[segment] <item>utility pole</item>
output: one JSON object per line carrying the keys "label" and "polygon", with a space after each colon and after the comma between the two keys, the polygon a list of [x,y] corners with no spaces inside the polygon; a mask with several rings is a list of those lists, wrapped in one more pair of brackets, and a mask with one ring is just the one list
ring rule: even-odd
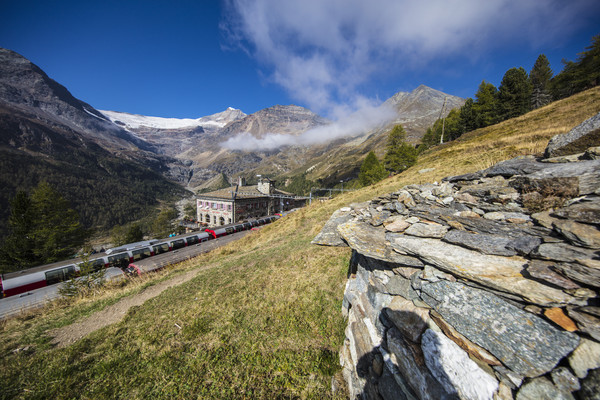
{"label": "utility pole", "polygon": [[442,119],[443,122],[442,131],[440,139],[440,144],[443,144],[443,139],[445,127],[445,116],[442,118],[445,108],[447,99],[447,97],[444,97],[444,100],[440,114],[440,119]]}

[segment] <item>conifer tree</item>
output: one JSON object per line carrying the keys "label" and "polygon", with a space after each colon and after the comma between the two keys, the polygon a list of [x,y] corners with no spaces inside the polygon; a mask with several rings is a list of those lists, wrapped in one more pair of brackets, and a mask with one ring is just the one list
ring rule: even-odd
{"label": "conifer tree", "polygon": [[10,203],[11,211],[8,222],[11,233],[5,240],[0,250],[0,264],[2,264],[2,271],[7,272],[13,270],[19,270],[35,265],[36,259],[34,253],[35,243],[33,239],[33,227],[34,215],[33,206],[28,194],[23,191],[18,191]]}
{"label": "conifer tree", "polygon": [[592,44],[583,52],[579,54],[577,61],[569,61],[563,60],[564,69],[551,80],[551,91],[555,100],[563,98],[598,85],[600,84],[600,34],[592,37]]}
{"label": "conifer tree", "polygon": [[530,81],[526,71],[522,67],[509,69],[505,74],[498,90],[498,95],[499,121],[510,119],[524,114],[531,110],[531,101],[532,89]]}
{"label": "conifer tree", "polygon": [[396,125],[390,132],[388,136],[387,150],[383,160],[385,169],[389,171],[398,173],[405,170],[416,163],[417,157],[417,150],[412,146],[405,142],[406,133],[401,125]]}
{"label": "conifer tree", "polygon": [[474,116],[476,129],[492,125],[496,123],[498,119],[498,114],[497,89],[493,84],[482,81],[475,96],[476,100],[472,108]]}
{"label": "conifer tree", "polygon": [[386,177],[386,172],[383,166],[379,161],[377,157],[373,151],[370,151],[366,157],[361,166],[358,179],[360,184],[363,186],[367,186],[375,183],[381,180]]}
{"label": "conifer tree", "polygon": [[550,89],[549,91],[550,81],[553,75],[548,59],[543,53],[537,59],[529,74],[532,86],[532,90],[531,103],[532,109],[536,109],[548,104],[551,100]]}
{"label": "conifer tree", "polygon": [[55,190],[47,182],[42,182],[33,191],[31,197],[35,212],[34,231],[35,251],[36,256],[46,262],[58,261],[74,254],[77,249],[85,242],[85,231],[80,224],[77,212],[70,208],[70,204]]}
{"label": "conifer tree", "polygon": [[84,243],[86,233],[79,222],[79,217],[76,212],[69,207],[69,203],[47,183],[42,182],[35,188],[30,196],[25,192],[18,192],[11,202],[11,215],[9,221],[10,235],[5,239],[0,252],[0,264],[4,272],[28,268],[37,265],[57,261],[71,256]]}
{"label": "conifer tree", "polygon": [[477,124],[476,117],[474,111],[474,102],[472,98],[467,98],[463,106],[461,107],[459,115],[459,122],[460,128],[463,133],[469,132],[477,129]]}

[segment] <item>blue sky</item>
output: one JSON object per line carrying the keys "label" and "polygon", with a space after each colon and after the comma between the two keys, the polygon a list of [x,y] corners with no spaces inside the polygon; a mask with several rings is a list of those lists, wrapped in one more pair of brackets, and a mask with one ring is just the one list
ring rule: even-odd
{"label": "blue sky", "polygon": [[276,0],[172,1],[21,1],[11,0],[0,4],[0,46],[16,51],[42,68],[49,76],[67,87],[75,96],[97,108],[161,117],[195,118],[219,112],[230,106],[251,113],[276,104],[295,104],[307,107],[321,115],[335,119],[362,108],[376,105],[399,91],[410,91],[422,84],[462,97],[472,97],[481,81],[485,80],[498,86],[506,69],[522,66],[529,72],[538,54],[547,54],[555,74],[562,69],[561,59],[574,60],[600,30],[600,3],[596,0],[440,0],[418,1],[388,0],[314,0],[292,1]]}

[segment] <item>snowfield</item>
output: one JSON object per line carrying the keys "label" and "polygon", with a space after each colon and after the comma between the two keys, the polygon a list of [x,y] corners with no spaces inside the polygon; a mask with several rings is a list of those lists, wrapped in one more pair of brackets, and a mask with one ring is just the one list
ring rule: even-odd
{"label": "snowfield", "polygon": [[228,123],[245,116],[245,114],[237,109],[231,107],[220,113],[195,119],[183,118],[184,119],[174,118],[168,118],[138,115],[121,112],[102,110],[98,110],[114,123],[123,126],[129,130],[134,130],[142,127],[146,128],[163,129],[168,130],[173,129],[192,128],[200,126],[204,127],[207,126],[222,128]]}

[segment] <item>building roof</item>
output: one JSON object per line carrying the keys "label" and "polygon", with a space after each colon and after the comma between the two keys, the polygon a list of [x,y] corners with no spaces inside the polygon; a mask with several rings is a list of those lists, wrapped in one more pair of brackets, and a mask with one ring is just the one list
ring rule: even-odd
{"label": "building roof", "polygon": [[[196,196],[199,198],[204,198],[228,200],[232,200],[237,188],[237,193],[235,197],[238,199],[271,197],[263,193],[258,190],[258,185],[251,185],[249,186],[234,186],[210,192],[199,194]],[[294,194],[273,188],[271,196],[295,196]]]}

